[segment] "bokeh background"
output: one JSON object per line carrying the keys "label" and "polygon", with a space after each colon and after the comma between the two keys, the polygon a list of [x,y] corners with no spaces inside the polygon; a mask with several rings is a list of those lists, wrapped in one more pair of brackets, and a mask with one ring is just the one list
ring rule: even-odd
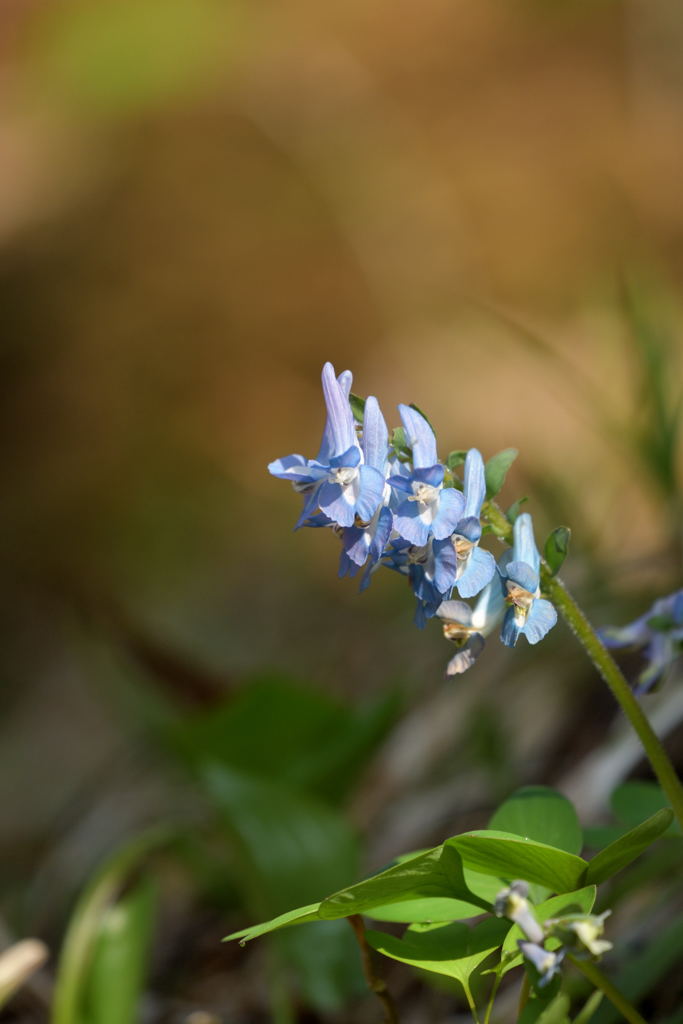
{"label": "bokeh background", "polygon": [[[512,445],[522,452],[505,485],[504,504],[528,495],[540,540],[560,522],[573,528],[567,580],[598,624],[626,621],[681,583],[680,344],[683,274],[683,14],[676,0],[342,2],[213,0],[5,0],[0,9],[0,301],[4,435],[0,456],[5,485],[0,520],[3,677],[0,689],[0,884],[2,941],[37,934],[49,944],[53,959],[1,1019],[24,1023],[47,1020],[59,949],[78,894],[99,863],[150,825],[167,823],[182,833],[176,857],[158,855],[156,924],[139,1018],[149,1022],[376,1019],[356,969],[343,968],[346,932],[319,944],[291,938],[276,947],[220,947],[220,936],[251,921],[323,895],[404,852],[485,823],[496,802],[522,783],[552,783],[576,800],[587,826],[606,823],[614,785],[649,776],[601,684],[561,624],[537,650],[506,651],[495,640],[470,675],[445,683],[442,672],[451,652],[435,623],[421,634],[411,626],[413,604],[401,579],[380,572],[367,595],[337,577],[337,542],[325,531],[291,532],[300,502],[264,468],[277,455],[316,452],[324,416],[318,376],[325,359],[353,370],[358,394],[377,394],[391,423],[398,401],[416,402],[435,423],[443,452],[475,445],[487,456]],[[429,991],[395,968],[406,1021],[450,1020],[458,1008],[453,995]],[[683,753],[683,704],[674,678],[646,703],[680,765]],[[681,981],[661,988],[657,1013],[674,1008]],[[641,944],[663,929],[660,918],[642,927]]]}

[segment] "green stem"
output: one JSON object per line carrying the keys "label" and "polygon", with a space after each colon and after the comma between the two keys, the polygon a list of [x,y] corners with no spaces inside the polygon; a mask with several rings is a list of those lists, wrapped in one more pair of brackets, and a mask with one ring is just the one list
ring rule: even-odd
{"label": "green stem", "polygon": [[652,767],[679,821],[683,827],[683,787],[663,746],[649,722],[623,674],[586,617],[560,579],[544,571],[542,575],[544,591],[556,607],[583,646],[638,735]]}
{"label": "green stem", "polygon": [[[652,767],[679,821],[683,827],[683,787],[663,746],[649,722],[623,674],[592,626],[559,577],[552,576],[546,564],[542,562],[541,578],[543,591],[554,604],[580,642],[632,725],[641,742]],[[512,527],[499,507],[492,500],[485,504],[485,514],[494,533],[509,544],[512,540]]]}
{"label": "green stem", "polygon": [[530,979],[525,969],[520,990],[517,1012],[518,1020],[527,1004],[530,993]]}
{"label": "green stem", "polygon": [[615,1007],[629,1024],[646,1024],[645,1020],[632,1005],[597,967],[594,963],[584,960],[580,960],[570,954],[569,958],[581,973],[612,1002]]}
{"label": "green stem", "polygon": [[461,980],[461,982],[470,1011],[473,1018],[474,1024],[480,1024],[476,1006],[467,980]]}

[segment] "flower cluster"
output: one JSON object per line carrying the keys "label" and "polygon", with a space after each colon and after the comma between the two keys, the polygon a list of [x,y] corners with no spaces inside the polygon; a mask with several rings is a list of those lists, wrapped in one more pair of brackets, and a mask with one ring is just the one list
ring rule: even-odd
{"label": "flower cluster", "polygon": [[[417,602],[415,621],[420,626],[435,615],[441,619],[445,636],[459,647],[447,670],[449,675],[464,672],[478,656],[488,635],[502,619],[501,640],[513,647],[521,633],[535,645],[557,621],[554,607],[539,595],[540,556],[536,548],[530,515],[522,514],[515,520],[513,548],[497,563],[492,553],[479,546],[483,531],[481,515],[486,495],[485,465],[476,447],[466,452],[462,480],[438,458],[436,438],[429,422],[415,406],[398,405],[402,426],[390,434],[376,398],[370,395],[364,402],[351,395],[352,374],[347,370],[337,376],[331,363],[326,363],[321,374],[327,418],[318,455],[312,460],[296,453],[276,460],[267,467],[272,475],[290,481],[305,500],[296,527],[330,527],[341,541],[340,576],[360,576],[362,590],[368,586],[374,571],[383,565],[407,577]],[[479,597],[473,609],[462,600],[451,600],[454,590],[463,599]]]}
{"label": "flower cluster", "polygon": [[[559,971],[565,955],[569,952],[580,958],[597,958],[612,948],[612,943],[602,938],[605,918],[611,914],[609,910],[600,915],[573,913],[539,922],[528,899],[528,884],[524,881],[514,881],[511,885],[498,893],[493,906],[494,914],[499,917],[506,917],[519,927],[525,938],[518,940],[518,946],[524,958],[533,965],[538,975],[539,988],[546,986]],[[545,948],[547,940],[553,940],[554,949]]]}
{"label": "flower cluster", "polygon": [[615,649],[630,648],[643,652],[644,664],[635,681],[634,691],[639,694],[645,693],[662,680],[666,672],[683,653],[683,589],[657,600],[645,614],[628,625],[621,627],[606,627],[598,632],[605,646]]}

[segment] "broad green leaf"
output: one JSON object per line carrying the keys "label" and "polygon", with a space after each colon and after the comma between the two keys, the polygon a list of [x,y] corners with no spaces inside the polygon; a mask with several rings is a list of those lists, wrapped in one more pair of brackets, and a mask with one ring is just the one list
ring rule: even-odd
{"label": "broad green leaf", "polygon": [[477,871],[507,880],[522,879],[545,886],[552,892],[567,892],[575,890],[583,880],[586,862],[577,856],[551,846],[506,833],[488,830],[471,833],[449,839],[445,845],[454,847],[461,854],[464,865]]}
{"label": "broad green leaf", "polygon": [[342,799],[396,716],[397,704],[393,696],[359,709],[346,706],[319,691],[285,679],[275,677],[255,680],[233,696],[225,706],[183,716],[168,728],[167,737],[173,748],[199,774],[207,763],[221,763],[232,769],[284,783],[333,801]]}
{"label": "broad green leaf", "polygon": [[448,922],[462,920],[477,916],[482,913],[482,908],[471,903],[446,897],[427,898],[406,900],[401,902],[377,906],[366,912],[367,916],[378,921],[405,923]]}
{"label": "broad green leaf", "polygon": [[592,859],[588,864],[583,881],[588,884],[599,884],[611,877],[634,860],[668,829],[673,819],[673,812],[667,808],[661,810],[610,844]]}
{"label": "broad green leaf", "polygon": [[[590,913],[593,907],[596,896],[596,886],[588,886],[576,891],[553,897],[539,904],[534,908],[537,919],[541,923],[551,918],[577,912]],[[522,961],[522,955],[518,951],[517,942],[525,937],[520,928],[515,924],[505,938],[503,945],[503,954],[515,954],[513,958],[506,961],[502,969],[503,974],[519,965]],[[551,938],[546,941],[546,946],[550,949],[555,949],[561,944],[557,938]]]}
{"label": "broad green leaf", "polygon": [[371,930],[366,933],[368,944],[384,955],[417,968],[453,978],[467,989],[471,975],[487,957],[499,948],[510,923],[492,918],[488,918],[473,928],[461,923],[430,925],[414,925],[407,929],[402,938]]}
{"label": "broad green leaf", "polygon": [[570,999],[565,993],[560,992],[549,1002],[533,998],[524,1009],[519,1018],[518,1024],[569,1024],[569,1017]]}
{"label": "broad green leaf", "polygon": [[487,461],[485,468],[486,490],[486,495],[489,499],[495,497],[500,491],[504,485],[507,474],[512,464],[518,456],[518,449],[510,448],[499,452]]}
{"label": "broad green leaf", "polygon": [[119,901],[105,910],[100,925],[99,933],[87,978],[85,996],[87,1024],[127,1024],[138,1019],[138,1007],[148,965],[157,901],[157,887],[149,878],[145,878]]}
{"label": "broad green leaf", "polygon": [[[654,782],[639,780],[634,780],[624,783],[616,788],[611,797],[610,803],[615,816],[626,825],[631,826],[638,825],[658,811],[669,807],[669,801],[659,785]],[[672,822],[671,831],[677,831],[677,822]]]}
{"label": "broad green leaf", "polygon": [[489,823],[489,828],[507,832],[543,843],[577,855],[582,847],[582,832],[575,809],[567,798],[552,788],[543,786],[529,786],[517,790],[495,811]]}
{"label": "broad green leaf", "polygon": [[364,413],[366,400],[363,398],[351,392],[349,396],[349,402],[355,421],[362,425],[364,420]]}
{"label": "broad green leaf", "polygon": [[[222,763],[205,767],[201,776],[207,793],[220,812],[228,833],[232,838],[239,885],[249,913],[258,919],[277,918],[255,932],[260,934],[299,922],[316,920],[318,904],[314,902],[320,895],[334,890],[357,871],[357,843],[350,827],[341,814],[322,802],[288,784],[232,770]],[[294,969],[308,1000],[322,1010],[341,1003],[358,989],[360,969],[353,951],[354,940],[350,929],[327,928],[322,930],[305,929],[301,939],[290,940],[287,929],[276,936],[275,948],[278,956]],[[311,957],[315,959],[325,978],[310,972]],[[352,974],[345,967],[350,960],[355,966]],[[302,905],[300,911],[291,911],[292,903]],[[248,936],[253,937],[254,929],[247,929]]]}
{"label": "broad green leaf", "polygon": [[245,893],[252,912],[272,916],[290,911],[293,901],[305,906],[337,886],[357,871],[357,841],[340,812],[286,784],[263,779],[215,764],[205,768],[202,777],[206,793],[214,803],[241,856]]}
{"label": "broad green leaf", "polygon": [[261,924],[240,930],[225,937],[222,941],[240,940],[240,945],[244,945],[250,940],[291,925],[300,924],[316,920],[320,920],[318,912],[320,907],[320,901],[289,911]]}
{"label": "broad green leaf", "polygon": [[471,890],[464,878],[462,862],[456,851],[440,846],[421,855],[402,862],[366,880],[332,895],[322,902],[320,913],[321,918],[329,919],[363,913],[369,913],[376,907],[424,897],[446,897],[462,900],[486,910],[490,909],[490,904]]}
{"label": "broad green leaf", "polygon": [[550,574],[554,576],[558,573],[568,554],[571,532],[568,527],[561,526],[554,529],[547,538],[544,549],[544,554],[545,560],[550,570]]}

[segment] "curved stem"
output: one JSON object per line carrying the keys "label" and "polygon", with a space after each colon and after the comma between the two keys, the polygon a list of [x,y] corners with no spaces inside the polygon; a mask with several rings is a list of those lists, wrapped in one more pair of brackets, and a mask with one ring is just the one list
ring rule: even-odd
{"label": "curved stem", "polygon": [[[557,608],[583,647],[627,717],[639,738],[652,767],[663,789],[679,822],[683,825],[683,787],[662,744],[654,731],[622,672],[600,639],[595,630],[559,577],[552,576],[547,566],[543,561],[541,575],[543,591]],[[502,510],[494,501],[488,501],[485,505],[485,514],[494,533],[509,544],[512,539],[512,527]]]}
{"label": "curved stem", "polygon": [[683,787],[661,742],[654,731],[623,674],[584,614],[560,579],[543,572],[543,589],[579,640],[629,720],[640,740],[652,767],[679,821],[683,826]]}
{"label": "curved stem", "polygon": [[570,954],[569,958],[581,973],[598,989],[608,998],[629,1024],[646,1024],[645,1020],[626,998],[615,987],[596,965],[590,961],[580,960]]}

